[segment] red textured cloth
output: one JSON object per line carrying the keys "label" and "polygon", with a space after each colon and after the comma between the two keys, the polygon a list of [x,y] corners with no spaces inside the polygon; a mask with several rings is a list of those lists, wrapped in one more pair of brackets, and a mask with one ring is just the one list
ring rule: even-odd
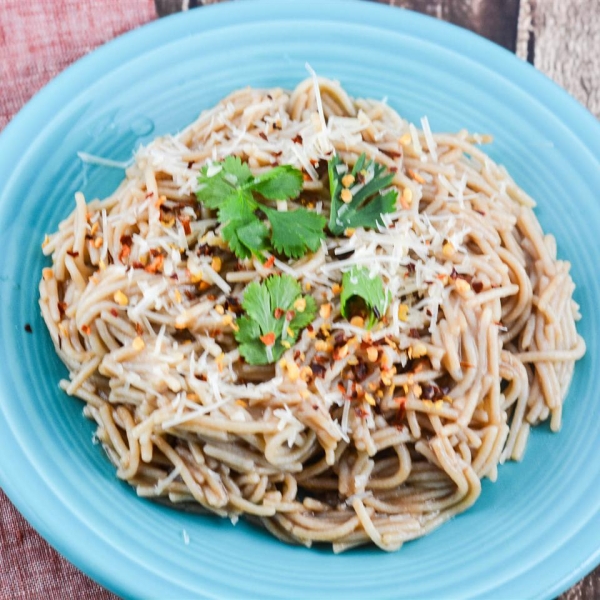
{"label": "red textured cloth", "polygon": [[[157,17],[153,0],[50,0],[43,2],[29,2],[25,0],[0,0],[0,130],[37,91],[74,61],[103,43]],[[0,490],[0,600],[61,600],[65,599],[90,600],[116,600],[115,596],[92,581],[57,553],[36,533],[16,510],[4,494]]]}
{"label": "red textured cloth", "polygon": [[0,131],[34,93],[74,61],[103,43],[137,26],[157,17],[153,0],[51,0],[43,2],[30,2],[26,0],[0,0]]}

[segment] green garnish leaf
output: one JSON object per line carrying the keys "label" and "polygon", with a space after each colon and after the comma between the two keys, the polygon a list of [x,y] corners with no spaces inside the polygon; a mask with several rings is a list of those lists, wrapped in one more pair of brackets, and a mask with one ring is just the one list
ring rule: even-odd
{"label": "green garnish leaf", "polygon": [[[269,200],[286,200],[298,197],[302,189],[303,177],[301,171],[289,165],[278,166],[254,177],[249,168],[239,157],[230,156],[219,163],[203,167],[198,180],[200,185],[196,197],[209,208],[218,210],[218,220],[222,224],[221,235],[238,258],[243,259],[253,255],[263,259],[263,250],[272,250],[291,258],[299,258],[309,251],[316,251],[324,237],[325,219],[315,213],[303,208],[288,212],[280,212],[259,202],[253,194]],[[258,215],[265,216],[270,223],[270,230]]]}
{"label": "green garnish leaf", "polygon": [[259,193],[265,198],[272,200],[282,200],[293,199],[299,196],[302,190],[303,180],[302,172],[290,165],[280,165],[256,177],[252,184],[252,190]]}
{"label": "green garnish leaf", "polygon": [[298,258],[304,255],[309,250],[313,252],[317,251],[323,238],[323,230],[326,224],[326,219],[314,212],[302,208],[292,211],[280,211],[263,208],[271,224],[272,236],[272,244],[275,250],[280,253],[292,258]]}
{"label": "green garnish leaf", "polygon": [[358,314],[364,318],[366,326],[369,330],[386,312],[390,299],[390,293],[386,293],[383,282],[380,276],[371,277],[369,269],[365,267],[353,266],[350,270],[344,273],[342,281],[342,291],[340,297],[340,308],[342,316],[347,319]]}
{"label": "green garnish leaf", "polygon": [[240,353],[249,364],[258,365],[275,363],[281,356],[296,340],[300,331],[314,320],[317,311],[315,299],[308,295],[303,296],[300,284],[290,275],[273,275],[261,283],[253,282],[247,287],[243,297],[242,306],[246,314],[237,319],[238,330],[235,334]]}
{"label": "green garnish leaf", "polygon": [[254,213],[256,206],[250,193],[238,190],[234,190],[227,199],[221,202],[218,211],[218,219],[223,225],[221,232],[223,239],[228,242],[231,249],[238,258],[248,258],[253,254],[260,255],[260,251],[264,249],[264,245],[257,240],[257,227],[263,225]]}
{"label": "green garnish leaf", "polygon": [[[243,163],[239,157],[229,156],[220,163],[209,166],[207,165],[202,168],[198,181],[201,187],[197,190],[197,196],[198,200],[204,203],[208,208],[215,209],[219,207],[233,195],[244,188],[253,177],[251,172],[247,164]],[[221,168],[216,173],[209,175],[213,170]]]}
{"label": "green garnish leaf", "polygon": [[[329,229],[333,235],[341,235],[348,229],[353,229],[359,227],[374,228],[384,223],[380,215],[394,212],[397,198],[397,190],[388,190],[385,194],[381,191],[391,185],[394,177],[393,173],[388,173],[385,167],[371,160],[367,161],[364,152],[359,158],[351,171],[343,168],[344,164],[337,154],[332,157],[328,164],[331,200],[330,217],[328,225]],[[357,189],[348,202],[344,202],[342,194],[349,195],[350,188],[361,184],[362,180],[362,187]],[[348,175],[352,175],[353,181],[350,186],[344,186],[342,180]]]}

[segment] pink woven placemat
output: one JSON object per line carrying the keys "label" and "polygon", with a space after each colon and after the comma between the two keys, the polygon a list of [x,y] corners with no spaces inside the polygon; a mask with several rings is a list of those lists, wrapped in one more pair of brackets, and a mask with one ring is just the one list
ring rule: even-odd
{"label": "pink woven placemat", "polygon": [[[36,92],[70,64],[98,46],[122,33],[156,18],[154,0],[49,0],[45,2],[29,2],[25,0],[0,0],[0,130]],[[0,490],[0,600],[63,600],[67,599],[88,600],[116,600],[115,596],[91,580],[63,558],[37,534],[12,505],[4,493]]]}

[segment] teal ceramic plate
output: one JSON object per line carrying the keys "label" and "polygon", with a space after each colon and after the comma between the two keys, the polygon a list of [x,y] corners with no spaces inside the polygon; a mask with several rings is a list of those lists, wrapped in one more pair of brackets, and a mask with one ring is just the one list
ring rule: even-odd
{"label": "teal ceramic plate", "polygon": [[[552,598],[600,563],[600,372],[592,366],[598,363],[600,266],[600,126],[591,115],[551,82],[507,52],[471,33],[426,17],[365,2],[313,1],[294,3],[261,0],[201,9],[153,23],[112,42],[72,66],[38,94],[0,135],[0,237],[4,251],[0,263],[0,484],[22,513],[51,544],[89,575],[121,596],[143,598],[242,597],[265,598]],[[559,436],[542,427],[533,433],[524,462],[501,467],[498,483],[484,482],[481,500],[470,510],[427,537],[407,544],[394,555],[367,547],[337,557],[327,550],[289,547],[247,524],[183,514],[145,501],[117,479],[99,447],[92,445],[92,425],[81,416],[82,404],[58,391],[57,382],[67,372],[54,354],[37,307],[37,282],[46,260],[41,256],[40,241],[73,209],[73,193],[80,188],[89,197],[107,195],[123,176],[119,171],[81,164],[78,150],[123,161],[137,145],[161,133],[177,131],[232,90],[244,86],[292,86],[306,76],[306,60],[321,75],[339,79],[353,95],[384,98],[411,121],[427,115],[434,130],[457,130],[464,127],[496,136],[490,152],[539,203],[538,214],[545,229],[556,234],[561,256],[570,259],[584,318],[579,327],[588,345],[588,355],[578,364]]]}

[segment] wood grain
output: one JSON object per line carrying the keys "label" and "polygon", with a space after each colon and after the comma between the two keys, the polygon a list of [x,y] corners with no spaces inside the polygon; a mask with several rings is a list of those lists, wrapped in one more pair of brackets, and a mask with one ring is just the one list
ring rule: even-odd
{"label": "wood grain", "polygon": [[600,118],[600,0],[521,0],[518,28],[517,55],[527,59],[587,107],[596,117]]}
{"label": "wood grain", "polygon": [[503,46],[511,51],[515,51],[517,31],[516,27],[519,11],[519,0],[373,0],[380,3],[409,9],[433,16],[471,30]]}

